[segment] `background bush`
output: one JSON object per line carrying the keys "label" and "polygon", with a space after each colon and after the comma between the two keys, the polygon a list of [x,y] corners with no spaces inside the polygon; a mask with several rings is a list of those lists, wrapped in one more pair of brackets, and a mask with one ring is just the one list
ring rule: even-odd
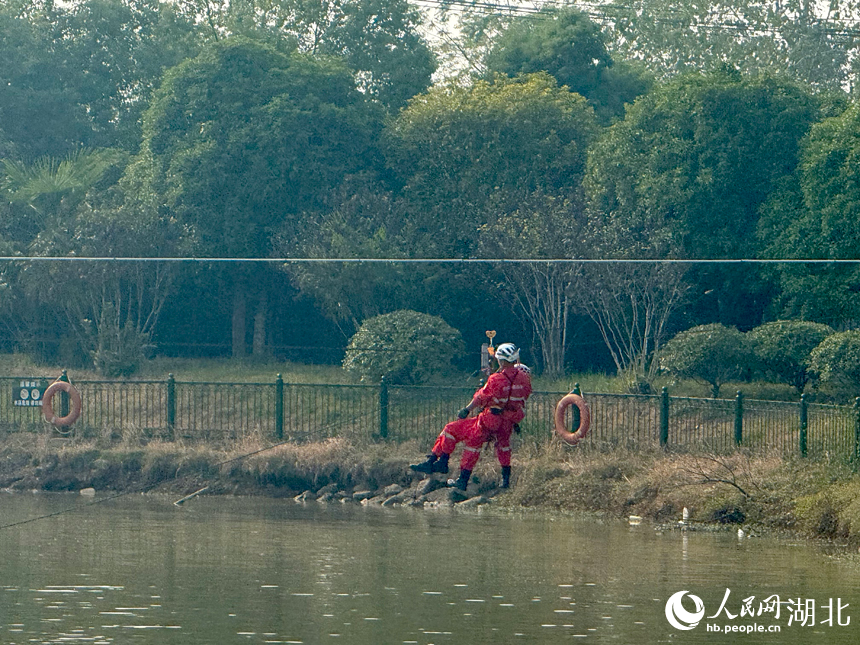
{"label": "background bush", "polygon": [[460,332],[448,325],[442,318],[409,310],[400,310],[367,319],[349,342],[343,362],[343,368],[363,381],[377,383],[384,376],[389,382],[405,384],[425,383],[433,374],[449,372],[453,358],[464,351],[465,347]]}
{"label": "background bush", "polygon": [[850,400],[860,394],[860,331],[855,330],[831,334],[826,338],[811,352],[809,362],[809,369],[817,379],[820,387],[837,399],[844,401]]}
{"label": "background bush", "polygon": [[695,327],[680,333],[667,343],[660,355],[660,368],[682,378],[691,378],[709,383],[713,398],[719,397],[720,386],[728,381],[740,379],[749,364],[747,339],[744,334],[735,328],[715,323]]}
{"label": "background bush", "polygon": [[782,320],[764,324],[750,331],[748,337],[755,362],[754,367],[761,375],[792,386],[801,394],[810,378],[808,367],[810,353],[826,338],[835,332],[832,328],[823,324],[805,321],[794,321]]}

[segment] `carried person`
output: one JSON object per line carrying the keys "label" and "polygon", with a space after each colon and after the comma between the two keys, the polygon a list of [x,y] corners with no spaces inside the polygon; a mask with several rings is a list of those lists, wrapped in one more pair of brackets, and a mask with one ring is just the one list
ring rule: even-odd
{"label": "carried person", "polygon": [[[524,417],[524,406],[531,392],[530,370],[519,362],[519,350],[513,343],[502,343],[494,353],[499,365],[499,370],[490,375],[485,385],[475,393],[471,402],[458,413],[458,420],[447,424],[441,432],[425,462],[409,465],[412,470],[424,473],[448,473],[450,456],[459,442],[464,442],[464,450],[460,463],[459,479],[447,481],[450,485],[465,491],[472,472],[480,457],[480,452],[484,444],[491,439],[495,439],[495,451],[502,470],[502,489],[510,486],[511,466],[511,436]],[[480,410],[476,416],[470,416],[473,410]]]}

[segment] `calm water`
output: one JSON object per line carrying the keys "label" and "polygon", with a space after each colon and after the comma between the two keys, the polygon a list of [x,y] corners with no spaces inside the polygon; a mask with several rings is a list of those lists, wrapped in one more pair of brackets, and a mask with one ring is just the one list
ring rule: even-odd
{"label": "calm water", "polygon": [[[856,643],[860,637],[860,563],[851,557],[830,557],[814,546],[767,539],[739,539],[734,534],[656,533],[652,527],[543,516],[506,516],[488,512],[438,511],[311,504],[304,506],[286,500],[197,498],[178,508],[166,497],[139,496],[122,498],[0,532],[0,644],[45,643],[224,644],[237,643],[446,644],[553,643]],[[75,496],[0,494],[0,525],[89,502]],[[667,599],[682,590],[701,598],[705,615],[697,627],[683,631],[671,627],[666,616]],[[744,628],[781,629],[780,633],[726,634],[708,631],[707,624]],[[680,608],[695,613],[695,599],[685,596]]]}

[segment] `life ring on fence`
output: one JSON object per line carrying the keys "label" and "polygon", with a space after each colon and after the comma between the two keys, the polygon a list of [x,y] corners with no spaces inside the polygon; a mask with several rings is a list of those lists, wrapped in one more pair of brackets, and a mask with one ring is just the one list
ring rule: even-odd
{"label": "life ring on fence", "polygon": [[[573,446],[577,445],[587,434],[590,427],[590,411],[586,402],[580,395],[573,393],[569,393],[560,400],[556,406],[554,418],[555,422],[554,429],[555,434],[566,443]],[[580,415],[580,423],[576,431],[572,432],[567,429],[565,423],[565,411],[572,405],[576,406]]]}
{"label": "life ring on fence", "polygon": [[[46,420],[54,426],[65,427],[72,425],[80,416],[82,408],[82,401],[79,391],[68,382],[64,381],[55,381],[46,390],[43,396],[42,405],[42,411]],[[53,410],[52,402],[53,396],[58,392],[64,392],[69,395],[70,405],[70,411],[68,415],[62,417],[58,417]]]}

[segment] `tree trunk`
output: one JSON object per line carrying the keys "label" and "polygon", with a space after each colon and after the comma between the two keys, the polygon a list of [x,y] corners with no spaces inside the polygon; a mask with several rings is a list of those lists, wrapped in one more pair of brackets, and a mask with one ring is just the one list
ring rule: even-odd
{"label": "tree trunk", "polygon": [[546,376],[555,378],[563,375],[566,349],[569,299],[566,293],[569,284],[576,274],[567,267],[550,266],[546,267],[530,266],[512,271],[505,271],[505,275],[521,312],[530,325],[541,347],[542,371]]}
{"label": "tree trunk", "polygon": [[246,354],[246,347],[245,343],[246,333],[246,297],[244,284],[241,282],[236,282],[234,288],[233,308],[232,321],[232,357],[239,359],[244,358]]}

